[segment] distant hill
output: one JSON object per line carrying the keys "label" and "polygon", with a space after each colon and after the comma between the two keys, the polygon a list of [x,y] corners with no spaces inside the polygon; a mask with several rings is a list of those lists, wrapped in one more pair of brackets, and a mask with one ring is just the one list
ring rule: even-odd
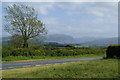
{"label": "distant hill", "polygon": [[[2,45],[8,45],[8,41],[10,37],[3,37],[1,38],[0,36],[0,40],[2,43]],[[1,46],[1,42],[0,44]]]}
{"label": "distant hill", "polygon": [[90,37],[81,37],[79,38],[75,38],[76,42],[77,43],[81,43],[79,44],[89,42],[91,41],[103,39],[102,38]]}
{"label": "distant hill", "polygon": [[63,34],[53,34],[51,35],[47,35],[47,40],[45,41],[54,42],[69,43],[84,43],[90,41],[102,39],[102,38],[88,37],[87,37],[73,38],[72,36]]}
{"label": "distant hill", "polygon": [[116,37],[112,38],[108,38],[96,40],[91,41],[83,43],[81,45],[94,46],[101,46],[105,47],[109,45],[118,44],[118,38]]}
{"label": "distant hill", "polygon": [[54,42],[67,43],[74,43],[75,41],[75,39],[71,36],[63,34],[53,34],[51,35],[47,35],[47,40],[45,41]]}
{"label": "distant hill", "polygon": [[[118,44],[118,38],[117,37],[109,38],[100,38],[88,37],[74,38],[71,36],[63,34],[50,34],[52,35],[47,35],[47,40],[45,41],[45,45],[52,45],[50,44],[57,46],[58,44],[62,46],[65,45],[66,44],[70,44],[77,45],[80,46],[78,45],[82,46],[97,47],[105,47],[111,44]],[[0,37],[0,42],[2,39],[2,44],[5,45],[7,45],[9,38],[10,37],[4,37],[1,39]],[[40,41],[37,41],[39,42],[37,42],[35,43],[40,44]],[[63,45],[61,45],[62,43]]]}

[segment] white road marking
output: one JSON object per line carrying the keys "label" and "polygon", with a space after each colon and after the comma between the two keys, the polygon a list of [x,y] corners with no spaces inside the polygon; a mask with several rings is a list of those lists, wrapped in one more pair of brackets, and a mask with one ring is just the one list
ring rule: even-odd
{"label": "white road marking", "polygon": [[37,66],[42,66],[40,65],[34,65]]}
{"label": "white road marking", "polygon": [[12,67],[7,67],[10,68],[14,68]]}
{"label": "white road marking", "polygon": [[47,65],[51,65],[49,64],[44,64]]}
{"label": "white road marking", "polygon": [[31,65],[24,65],[26,66],[21,66],[24,67],[31,67]]}

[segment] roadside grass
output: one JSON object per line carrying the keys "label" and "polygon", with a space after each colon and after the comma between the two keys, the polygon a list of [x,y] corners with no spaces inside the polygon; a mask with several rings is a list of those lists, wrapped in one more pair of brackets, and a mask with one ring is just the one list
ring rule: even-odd
{"label": "roadside grass", "polygon": [[104,57],[107,55],[104,53],[102,54],[86,54],[73,56],[27,56],[29,57],[23,56],[12,56],[4,57],[2,58],[2,62],[11,62],[18,61],[22,61],[29,60],[27,61],[31,60],[29,61],[36,60],[40,60],[53,59],[64,59],[77,58],[82,58],[95,57]]}
{"label": "roadside grass", "polygon": [[3,73],[2,77],[5,78],[116,78],[120,77],[118,73],[118,60],[116,59],[103,59],[101,60],[87,61],[77,62],[65,63],[61,64],[57,64],[51,65],[41,66],[26,68],[15,69],[7,70],[3,70],[2,73]]}

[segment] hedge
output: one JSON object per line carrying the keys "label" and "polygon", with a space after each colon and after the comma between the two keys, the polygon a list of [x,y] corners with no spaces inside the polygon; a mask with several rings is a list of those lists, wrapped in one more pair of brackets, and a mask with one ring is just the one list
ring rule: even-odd
{"label": "hedge", "polygon": [[109,45],[106,51],[106,57],[109,58],[120,58],[120,45]]}
{"label": "hedge", "polygon": [[94,48],[90,49],[79,49],[65,48],[50,47],[40,48],[35,48],[37,49],[33,48],[9,48],[3,47],[2,53],[2,57],[13,56],[73,56],[77,55],[90,54],[98,54],[105,53],[106,50],[104,49],[92,49]]}

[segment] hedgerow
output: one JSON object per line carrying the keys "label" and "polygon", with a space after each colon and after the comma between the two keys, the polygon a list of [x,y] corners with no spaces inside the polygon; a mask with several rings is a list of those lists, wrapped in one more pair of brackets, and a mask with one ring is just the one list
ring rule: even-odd
{"label": "hedgerow", "polygon": [[82,48],[84,49],[80,48],[63,48],[53,47],[49,47],[35,48],[15,48],[3,47],[2,52],[2,57],[13,56],[73,56],[77,55],[90,54],[98,54],[105,53],[105,49],[101,49],[89,48]]}
{"label": "hedgerow", "polygon": [[120,58],[120,45],[109,45],[106,51],[107,58]]}

